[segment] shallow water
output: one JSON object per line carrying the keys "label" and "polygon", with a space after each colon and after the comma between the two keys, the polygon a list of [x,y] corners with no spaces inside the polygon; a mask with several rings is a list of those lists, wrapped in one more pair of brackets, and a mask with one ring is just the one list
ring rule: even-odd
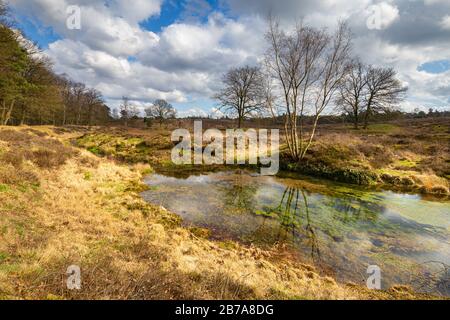
{"label": "shallow water", "polygon": [[369,264],[381,267],[382,287],[387,288],[394,284],[408,284],[420,291],[450,296],[450,201],[425,200],[419,195],[402,194],[389,191],[368,191],[344,185],[309,179],[296,179],[258,176],[243,172],[221,172],[194,176],[184,179],[154,174],[145,179],[151,190],[143,192],[143,197],[148,201],[162,206],[180,215],[186,225],[206,227],[212,230],[213,237],[221,239],[228,238],[264,246],[283,244],[303,260],[313,263],[326,273],[334,276],[339,280],[365,284],[368,276],[366,272]]}

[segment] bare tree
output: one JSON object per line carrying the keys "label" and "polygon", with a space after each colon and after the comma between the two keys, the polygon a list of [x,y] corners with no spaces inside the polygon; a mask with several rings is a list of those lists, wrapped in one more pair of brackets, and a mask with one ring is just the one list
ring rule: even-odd
{"label": "bare tree", "polygon": [[365,107],[368,90],[367,85],[367,71],[368,69],[361,61],[357,60],[351,63],[349,72],[342,83],[340,89],[340,93],[336,101],[337,106],[352,116],[355,130],[359,128],[359,117]]}
{"label": "bare tree", "polygon": [[98,90],[92,89],[88,89],[84,97],[85,98],[85,102],[87,114],[87,123],[90,127],[92,125],[97,108],[98,107],[104,105],[104,101],[102,95]]}
{"label": "bare tree", "polygon": [[271,115],[274,120],[278,117],[280,113],[277,96],[275,92],[275,89],[273,83],[273,79],[269,76],[271,75],[264,76],[263,85],[263,103],[265,111]]}
{"label": "bare tree", "polygon": [[401,81],[397,79],[397,72],[392,68],[378,68],[370,66],[367,75],[367,84],[368,92],[364,121],[364,128],[367,128],[369,117],[375,112],[385,112],[390,110],[394,106],[401,102],[404,98],[408,88],[402,85]]}
{"label": "bare tree", "polygon": [[[312,143],[320,116],[338,91],[340,84],[348,71],[348,62],[350,53],[351,41],[349,30],[345,23],[340,23],[334,34],[330,34],[325,31],[297,24],[289,34],[281,30],[277,21],[270,17],[269,22],[269,30],[266,37],[270,45],[266,55],[266,64],[277,81],[285,103],[285,130],[287,146],[291,157],[297,161],[303,159]],[[308,133],[305,129],[304,118],[308,112],[313,114],[313,124]]]}
{"label": "bare tree", "polygon": [[124,122],[125,126],[128,126],[128,121],[131,117],[130,116],[130,105],[129,98],[125,96],[122,97],[122,102],[120,106],[120,114],[121,118]]}
{"label": "bare tree", "polygon": [[84,102],[83,104],[84,96],[85,94],[87,89],[85,84],[81,83],[74,83],[72,90],[73,92],[74,98],[73,96],[74,104],[75,104],[77,108],[76,115],[76,124],[79,125],[81,124],[82,116],[82,112],[84,108]]}
{"label": "bare tree", "polygon": [[229,114],[237,115],[238,119],[238,127],[241,128],[243,120],[249,115],[262,109],[263,105],[264,90],[263,77],[259,67],[255,67],[245,66],[245,67],[230,69],[223,77],[223,88],[213,97],[220,102],[219,109]]}
{"label": "bare tree", "polygon": [[175,118],[176,116],[176,111],[172,105],[165,100],[161,99],[157,99],[159,100],[154,101],[152,106],[149,107],[145,109],[146,114],[149,118],[154,119],[159,121],[160,126],[162,125],[165,120]]}

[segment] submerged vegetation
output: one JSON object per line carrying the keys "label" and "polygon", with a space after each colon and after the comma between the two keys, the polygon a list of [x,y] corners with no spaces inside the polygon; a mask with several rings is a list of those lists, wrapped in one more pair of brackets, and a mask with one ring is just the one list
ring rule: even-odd
{"label": "submerged vegetation", "polygon": [[449,214],[450,202],[427,199],[421,196],[380,190],[369,190],[319,179],[256,176],[245,170],[202,174],[185,179],[153,174],[144,179],[151,189],[142,193],[143,198],[152,203],[158,203],[183,217],[183,225],[201,226],[212,230],[211,236],[215,239],[237,239],[241,242],[265,248],[278,244],[290,249],[301,261],[310,263],[336,276],[342,281],[354,281],[362,285],[367,265],[376,265],[383,269],[383,288],[397,283],[410,284],[412,278],[423,278],[426,273],[434,275],[428,278],[427,291],[446,295],[450,294],[446,287],[450,279],[446,279],[442,269],[431,270],[421,263],[431,255],[435,261],[448,261],[450,232]]}

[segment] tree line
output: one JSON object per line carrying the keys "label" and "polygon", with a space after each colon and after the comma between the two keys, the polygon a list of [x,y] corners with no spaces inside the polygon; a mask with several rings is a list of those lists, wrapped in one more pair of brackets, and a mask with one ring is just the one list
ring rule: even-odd
{"label": "tree line", "polygon": [[268,20],[268,30],[265,36],[267,49],[264,61],[260,66],[233,68],[224,75],[222,88],[214,97],[219,103],[219,108],[225,112],[237,116],[239,128],[244,118],[251,116],[260,116],[271,115],[274,119],[282,116],[286,141],[290,156],[295,160],[303,159],[313,141],[319,121],[327,107],[334,106],[339,111],[350,115],[357,129],[361,120],[366,128],[372,115],[392,111],[403,98],[407,90],[398,79],[395,69],[365,65],[352,54],[352,39],[351,32],[346,23],[340,22],[333,32],[308,26],[298,22],[292,29],[287,31],[282,29],[277,19],[271,16]]}
{"label": "tree line", "polygon": [[81,125],[91,125],[102,124],[110,120],[110,110],[106,105],[100,92],[94,89],[86,87],[84,84],[73,81],[64,75],[57,75],[52,69],[52,62],[40,51],[37,46],[24,37],[22,33],[14,27],[14,23],[10,16],[7,5],[0,0],[0,125],[12,124],[17,125],[28,124],[32,125],[43,124],[64,125],[68,124]]}
{"label": "tree line", "polygon": [[[167,120],[176,118],[177,113],[176,110],[170,103],[163,99],[156,99],[155,101],[144,109],[145,114],[144,121],[150,127],[154,122],[158,122],[160,126]],[[135,104],[131,103],[130,98],[125,95],[122,99],[121,105],[114,116],[115,119],[119,119],[126,126],[128,126],[130,120],[135,119],[139,119],[141,115],[139,109]]]}

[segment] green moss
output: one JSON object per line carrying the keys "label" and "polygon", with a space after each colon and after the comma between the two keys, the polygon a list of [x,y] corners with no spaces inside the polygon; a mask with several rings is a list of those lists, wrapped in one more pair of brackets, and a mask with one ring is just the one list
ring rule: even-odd
{"label": "green moss", "polygon": [[132,137],[126,137],[103,134],[88,134],[76,140],[78,145],[99,156],[111,156],[122,161],[132,163],[144,162],[145,163],[149,161],[149,157],[152,153],[150,149],[142,138]]}
{"label": "green moss", "polygon": [[1,263],[0,266],[0,273],[15,273],[19,271],[20,269],[18,264],[11,264]]}
{"label": "green moss", "polygon": [[432,127],[433,131],[441,133],[444,133],[449,132],[450,128],[449,126],[441,125],[435,125]]}
{"label": "green moss", "polygon": [[404,160],[399,160],[394,163],[395,168],[396,167],[400,167],[413,168],[417,167],[417,162],[411,160],[403,159]]}
{"label": "green moss", "polygon": [[369,125],[368,124],[368,128],[365,130],[360,131],[363,133],[372,133],[372,134],[376,133],[383,134],[387,134],[396,132],[400,130],[400,127],[390,124],[373,124]]}
{"label": "green moss", "polygon": [[139,180],[133,180],[131,181],[130,181],[124,191],[127,192],[131,192],[140,193],[149,190],[149,186]]}
{"label": "green moss", "polygon": [[225,240],[227,241],[218,241],[217,243],[220,248],[227,250],[233,250],[238,248],[238,244],[236,242],[229,240]]}
{"label": "green moss", "polygon": [[10,190],[10,187],[4,184],[0,184],[0,192],[6,192]]}
{"label": "green moss", "polygon": [[403,178],[404,177],[408,177],[412,175],[417,174],[417,172],[413,171],[400,170],[394,169],[382,168],[384,169],[376,169],[375,172],[379,175],[388,174],[392,176],[397,177]]}
{"label": "green moss", "polygon": [[331,180],[348,183],[360,185],[373,185],[377,183],[378,179],[378,175],[374,172],[370,171],[351,168],[338,168],[334,167],[321,163],[307,163],[299,164],[289,163],[287,164],[282,164],[282,168],[285,169],[305,174],[319,177]]}
{"label": "green moss", "polygon": [[4,261],[2,260],[6,260],[9,256],[9,254],[5,252],[0,252],[0,263]]}
{"label": "green moss", "polygon": [[135,203],[130,203],[126,205],[128,210],[137,210],[141,211],[141,212],[144,217],[148,217],[150,215],[151,211],[150,207],[148,204],[140,202],[133,202]]}
{"label": "green moss", "polygon": [[208,239],[211,235],[211,230],[205,228],[197,227],[190,227],[189,230],[193,235],[199,238],[201,238]]}
{"label": "green moss", "polygon": [[22,238],[25,236],[25,227],[23,223],[19,223],[15,226],[17,234]]}
{"label": "green moss", "polygon": [[269,210],[270,211],[260,210],[255,210],[254,214],[255,213],[257,215],[267,217],[272,217],[274,216],[274,212],[273,212]]}
{"label": "green moss", "polygon": [[96,155],[102,155],[102,154],[101,150],[97,147],[88,147],[87,150]]}
{"label": "green moss", "polygon": [[92,173],[90,172],[85,172],[84,175],[84,180],[87,180],[88,181],[92,179]]}
{"label": "green moss", "polygon": [[148,175],[153,173],[154,172],[152,168],[149,168],[142,170],[139,172],[143,175]]}
{"label": "green moss", "polygon": [[162,224],[167,227],[172,228],[180,227],[182,224],[182,218],[179,216],[175,214],[168,212],[161,212],[159,217],[158,222]]}

